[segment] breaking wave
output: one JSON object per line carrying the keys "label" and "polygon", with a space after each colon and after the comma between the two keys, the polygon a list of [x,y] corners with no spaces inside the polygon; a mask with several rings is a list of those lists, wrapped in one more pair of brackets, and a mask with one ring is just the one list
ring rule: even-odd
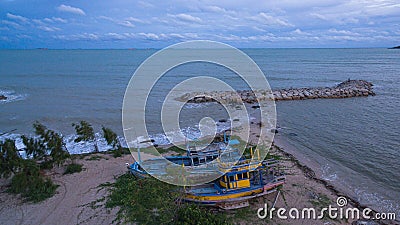
{"label": "breaking wave", "polygon": [[28,95],[26,94],[19,94],[17,93],[13,90],[0,90],[0,96],[3,95],[8,98],[5,100],[0,100],[0,104],[3,104],[12,102],[21,101],[26,99]]}

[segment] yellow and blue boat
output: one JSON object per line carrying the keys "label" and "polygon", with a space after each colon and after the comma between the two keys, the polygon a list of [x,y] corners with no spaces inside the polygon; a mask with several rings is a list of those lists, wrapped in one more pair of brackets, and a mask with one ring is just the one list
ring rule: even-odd
{"label": "yellow and blue boat", "polygon": [[183,199],[188,202],[192,202],[204,205],[217,206],[223,208],[227,208],[231,207],[238,208],[243,207],[248,205],[248,200],[254,198],[260,197],[276,191],[281,186],[285,183],[285,176],[278,171],[275,171],[274,166],[275,163],[270,163],[273,161],[265,161],[257,163],[252,163],[247,160],[239,163],[239,165],[233,167],[221,177],[212,183],[185,189],[185,195]]}

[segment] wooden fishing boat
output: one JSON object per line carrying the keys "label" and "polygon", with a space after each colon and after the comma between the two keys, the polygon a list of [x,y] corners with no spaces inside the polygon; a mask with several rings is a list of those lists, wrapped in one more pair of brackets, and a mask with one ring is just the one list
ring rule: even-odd
{"label": "wooden fishing boat", "polygon": [[[169,161],[178,165],[182,165],[188,167],[200,166],[208,164],[212,162],[217,158],[221,161],[226,162],[234,162],[242,159],[240,152],[237,148],[233,147],[241,142],[235,139],[231,140],[229,136],[224,133],[223,141],[215,141],[209,144],[203,145],[195,142],[187,144],[186,149],[186,155],[182,156],[170,156],[163,158],[155,158],[144,161],[141,161],[140,156],[140,148],[138,148],[138,161],[131,164],[127,164],[128,170],[134,175],[142,178],[147,177],[148,173],[155,175],[155,174],[160,175],[167,172],[164,171],[167,166],[168,162],[165,161],[165,159]],[[211,167],[210,169],[211,173],[214,171]],[[146,141],[142,143],[146,143],[150,141]],[[145,167],[146,171],[142,168]]]}
{"label": "wooden fishing boat", "polygon": [[275,171],[274,166],[275,164],[265,161],[255,164],[248,161],[241,161],[238,165],[233,167],[221,177],[213,182],[204,185],[187,188],[185,188],[185,192],[184,201],[205,205],[215,206],[226,209],[239,208],[248,206],[248,200],[254,198],[260,197],[276,191],[281,186],[285,183],[285,176],[278,171]]}

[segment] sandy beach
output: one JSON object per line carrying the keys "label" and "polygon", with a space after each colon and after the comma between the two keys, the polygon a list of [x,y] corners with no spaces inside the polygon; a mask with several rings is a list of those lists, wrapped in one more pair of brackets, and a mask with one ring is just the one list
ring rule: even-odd
{"label": "sandy beach", "polygon": [[[7,183],[7,180],[1,180],[0,186],[1,190],[0,197],[2,203],[0,211],[0,220],[2,224],[111,224],[119,222],[115,221],[118,209],[106,209],[103,204],[108,192],[106,187],[99,186],[110,182],[114,182],[116,177],[127,172],[125,162],[133,162],[133,158],[130,154],[119,158],[114,158],[109,154],[97,154],[90,154],[75,161],[83,165],[84,169],[82,172],[70,175],[62,175],[64,168],[59,168],[53,169],[49,175],[59,187],[56,195],[42,202],[36,204],[24,202],[16,196],[11,195],[5,192]],[[276,207],[295,208],[313,207],[321,199],[329,202],[333,205],[336,201],[337,195],[323,183],[319,182],[309,174],[310,172],[301,167],[281,148],[274,147],[271,153],[282,157],[281,165],[284,169],[287,176],[287,181],[281,192],[281,194],[276,203]],[[242,221],[237,221],[241,224],[248,224],[252,223],[263,224],[267,224],[268,221],[257,218],[257,209],[263,207],[265,203],[272,205],[276,195],[274,193],[264,198],[260,198],[252,201],[248,212],[253,215],[250,220]],[[275,224],[346,224],[352,221],[347,221],[321,220],[322,221],[308,220],[289,220],[282,221],[275,218],[271,222]],[[151,157],[142,152],[143,159]],[[236,211],[230,211],[226,214],[234,214]],[[94,155],[98,159],[92,160]]]}

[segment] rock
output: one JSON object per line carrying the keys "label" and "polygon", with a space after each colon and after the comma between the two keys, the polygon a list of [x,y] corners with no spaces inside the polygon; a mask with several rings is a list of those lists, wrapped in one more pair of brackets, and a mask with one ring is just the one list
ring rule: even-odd
{"label": "rock", "polygon": [[7,100],[7,97],[3,95],[0,95],[0,100]]}
{"label": "rock", "polygon": [[272,134],[273,133],[277,134],[278,132],[278,130],[276,129],[272,129],[270,130]]}

